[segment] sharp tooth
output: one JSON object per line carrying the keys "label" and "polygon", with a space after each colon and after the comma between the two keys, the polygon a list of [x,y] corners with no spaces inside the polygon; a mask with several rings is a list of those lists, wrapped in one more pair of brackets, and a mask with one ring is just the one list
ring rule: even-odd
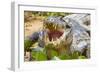
{"label": "sharp tooth", "polygon": [[56,25],[55,28],[56,30]]}

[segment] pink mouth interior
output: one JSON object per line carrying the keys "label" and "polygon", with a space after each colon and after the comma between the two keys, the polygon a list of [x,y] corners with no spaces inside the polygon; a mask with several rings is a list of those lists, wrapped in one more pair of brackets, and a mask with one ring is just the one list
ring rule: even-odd
{"label": "pink mouth interior", "polygon": [[48,33],[50,42],[53,38],[54,42],[56,39],[61,37],[63,33],[62,31],[54,30],[53,31],[49,31]]}

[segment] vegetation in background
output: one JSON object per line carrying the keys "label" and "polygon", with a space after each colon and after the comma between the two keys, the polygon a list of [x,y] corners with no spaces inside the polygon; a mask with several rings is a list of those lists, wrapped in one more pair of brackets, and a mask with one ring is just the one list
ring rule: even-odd
{"label": "vegetation in background", "polygon": [[47,18],[51,16],[56,16],[54,17],[59,16],[64,17],[66,15],[73,14],[71,13],[59,12],[48,12],[36,11],[25,11],[24,14],[24,20],[25,22],[28,21],[35,19],[42,19],[42,20]]}

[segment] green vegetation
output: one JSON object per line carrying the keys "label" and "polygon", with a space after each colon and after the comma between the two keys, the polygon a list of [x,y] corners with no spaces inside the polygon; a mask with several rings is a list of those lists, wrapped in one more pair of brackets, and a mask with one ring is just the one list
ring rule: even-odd
{"label": "green vegetation", "polygon": [[58,57],[62,60],[72,59],[71,58],[71,56],[70,56],[66,54],[67,55],[61,55]]}
{"label": "green vegetation", "polygon": [[55,56],[62,60],[66,60],[75,59],[86,59],[86,57],[82,55],[81,54],[81,53],[76,51],[70,54],[58,54],[58,52],[53,44],[50,44],[46,45],[43,51],[32,51],[32,60],[37,61],[41,61],[52,60]]}
{"label": "green vegetation", "polygon": [[46,54],[45,53],[40,51],[36,52],[37,51],[32,51],[32,59],[38,61],[42,61],[47,60]]}
{"label": "green vegetation", "polygon": [[45,17],[56,16],[63,16],[71,14],[71,13],[59,12],[45,12],[35,11],[31,13],[34,15],[32,16],[41,16]]}
{"label": "green vegetation", "polygon": [[53,44],[49,44],[45,46],[45,51],[47,55],[47,57],[49,60],[53,58],[54,56],[58,56],[58,51],[57,53],[56,48]]}
{"label": "green vegetation", "polygon": [[25,51],[30,51],[30,47],[32,46],[33,42],[30,40],[24,40],[24,47]]}

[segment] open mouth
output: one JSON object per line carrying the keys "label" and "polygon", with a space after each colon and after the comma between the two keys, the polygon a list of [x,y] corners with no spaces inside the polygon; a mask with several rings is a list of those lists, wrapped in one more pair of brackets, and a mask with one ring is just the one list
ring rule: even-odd
{"label": "open mouth", "polygon": [[49,40],[52,41],[52,40],[55,41],[60,38],[63,34],[65,32],[58,30],[52,30],[48,31]]}

